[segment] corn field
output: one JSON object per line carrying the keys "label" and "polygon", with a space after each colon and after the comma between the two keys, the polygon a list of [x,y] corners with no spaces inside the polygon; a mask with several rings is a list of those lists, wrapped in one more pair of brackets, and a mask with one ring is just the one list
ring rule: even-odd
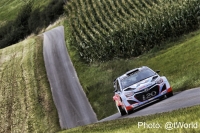
{"label": "corn field", "polygon": [[78,51],[83,60],[89,62],[100,61],[104,61],[109,60],[115,58],[127,58],[140,55],[156,46],[160,46],[161,43],[166,40],[173,37],[178,37],[183,34],[198,29],[200,24],[200,1],[198,0],[127,0],[70,0],[65,7],[72,33],[71,40],[71,45],[75,47]]}

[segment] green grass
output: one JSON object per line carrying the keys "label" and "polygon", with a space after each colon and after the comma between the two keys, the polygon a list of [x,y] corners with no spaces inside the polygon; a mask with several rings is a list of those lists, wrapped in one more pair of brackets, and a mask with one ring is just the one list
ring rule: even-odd
{"label": "green grass", "polygon": [[148,66],[155,70],[161,70],[160,75],[163,75],[167,77],[174,91],[180,91],[188,89],[195,87],[200,86],[200,77],[199,79],[200,71],[200,57],[199,53],[200,49],[199,45],[200,39],[200,31],[196,31],[188,35],[185,35],[173,42],[167,42],[163,44],[162,50],[156,49],[156,48],[141,56],[133,58],[125,59],[119,59],[117,58],[107,62],[102,63],[98,63],[86,64],[81,62],[73,48],[67,47],[70,48],[70,54],[79,77],[81,83],[93,108],[97,114],[98,120],[117,112],[115,105],[112,100],[113,92],[113,86],[112,81],[117,77],[127,71],[136,67],[144,66]]}
{"label": "green grass", "polygon": [[52,132],[59,131],[60,129],[57,112],[53,102],[49,84],[48,82],[44,64],[42,50],[42,39],[39,37],[31,37],[19,43],[1,50],[0,51],[0,108],[1,118],[0,125],[1,125],[0,132]]}
{"label": "green grass", "polygon": [[[101,132],[108,133],[154,133],[159,132],[166,133],[170,132],[175,133],[196,133],[200,132],[200,117],[199,119],[200,113],[200,106],[195,106],[187,108],[181,109],[180,109],[170,112],[163,113],[146,116],[133,118],[118,119],[116,120],[99,123],[87,125],[87,126],[78,127],[59,132],[60,133],[103,133]],[[190,124],[195,124],[193,128],[184,128],[178,127],[171,130],[169,130],[165,129],[165,125],[168,121],[173,123],[178,122]],[[147,124],[159,124],[159,128],[148,128]],[[146,124],[146,126],[138,126],[139,123],[142,122]]]}

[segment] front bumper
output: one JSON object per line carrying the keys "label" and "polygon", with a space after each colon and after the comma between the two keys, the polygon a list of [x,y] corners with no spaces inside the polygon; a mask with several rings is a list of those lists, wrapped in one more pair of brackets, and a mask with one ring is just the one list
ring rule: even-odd
{"label": "front bumper", "polygon": [[155,99],[157,99],[166,94],[167,93],[172,92],[172,88],[170,87],[167,88],[166,84],[162,83],[164,84],[155,84],[151,86],[140,91],[136,92],[135,93],[132,97],[127,98],[127,102],[128,104],[126,105],[126,109],[129,110],[147,103]]}

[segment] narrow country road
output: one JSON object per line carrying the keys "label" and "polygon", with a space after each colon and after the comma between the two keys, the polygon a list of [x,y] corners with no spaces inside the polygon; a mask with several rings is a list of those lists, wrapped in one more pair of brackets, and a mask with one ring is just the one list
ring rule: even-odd
{"label": "narrow country road", "polygon": [[44,59],[46,70],[52,93],[54,102],[58,112],[59,119],[60,125],[62,129],[71,128],[78,126],[85,125],[97,122],[97,118],[80,84],[75,70],[68,54],[65,42],[64,35],[64,27],[60,26],[44,33],[43,51]]}

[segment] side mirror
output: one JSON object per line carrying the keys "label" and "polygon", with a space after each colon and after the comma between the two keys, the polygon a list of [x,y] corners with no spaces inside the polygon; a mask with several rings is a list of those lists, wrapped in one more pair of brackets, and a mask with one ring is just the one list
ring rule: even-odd
{"label": "side mirror", "polygon": [[161,70],[156,70],[156,73],[159,73],[160,71]]}

